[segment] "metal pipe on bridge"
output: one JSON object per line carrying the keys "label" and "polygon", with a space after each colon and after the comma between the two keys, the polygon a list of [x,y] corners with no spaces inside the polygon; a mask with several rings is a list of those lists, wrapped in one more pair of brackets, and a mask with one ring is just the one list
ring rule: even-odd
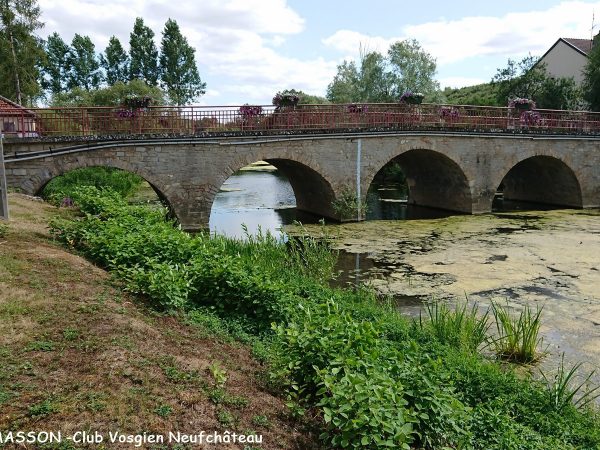
{"label": "metal pipe on bridge", "polygon": [[8,220],[9,218],[8,204],[7,187],[5,170],[4,159],[3,139],[5,139],[1,131],[0,134],[0,219]]}

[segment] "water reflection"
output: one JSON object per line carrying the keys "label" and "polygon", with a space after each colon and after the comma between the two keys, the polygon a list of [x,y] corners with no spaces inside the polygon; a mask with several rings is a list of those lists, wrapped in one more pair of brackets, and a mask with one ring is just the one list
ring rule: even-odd
{"label": "water reflection", "polygon": [[217,194],[212,209],[209,223],[210,231],[234,237],[244,237],[243,223],[247,228],[249,233],[256,234],[259,230],[279,234],[282,225],[291,223],[296,219],[295,200],[293,191],[288,179],[272,166],[262,164],[258,164],[237,172],[228,179]]}

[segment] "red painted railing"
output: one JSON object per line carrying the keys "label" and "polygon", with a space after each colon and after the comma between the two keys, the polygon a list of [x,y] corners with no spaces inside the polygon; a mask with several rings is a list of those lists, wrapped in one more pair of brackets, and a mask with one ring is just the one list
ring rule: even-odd
{"label": "red painted railing", "polygon": [[202,135],[214,133],[253,134],[352,131],[425,130],[504,133],[581,134],[600,135],[600,113],[580,111],[550,110],[523,111],[515,108],[426,104],[418,105],[392,104],[337,105],[302,105],[291,108],[277,108],[273,106],[263,106],[258,108],[186,106],[182,107],[160,106],[138,109],[128,109],[120,107],[84,107],[30,108],[26,110],[0,109],[0,123],[6,135],[25,137],[161,135]]}

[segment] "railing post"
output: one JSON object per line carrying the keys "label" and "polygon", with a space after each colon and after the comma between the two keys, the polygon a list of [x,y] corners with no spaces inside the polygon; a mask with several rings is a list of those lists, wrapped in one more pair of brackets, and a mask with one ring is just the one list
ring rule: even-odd
{"label": "railing post", "polygon": [[9,219],[8,203],[7,190],[7,185],[6,181],[4,160],[3,145],[3,134],[0,129],[0,219],[7,220]]}

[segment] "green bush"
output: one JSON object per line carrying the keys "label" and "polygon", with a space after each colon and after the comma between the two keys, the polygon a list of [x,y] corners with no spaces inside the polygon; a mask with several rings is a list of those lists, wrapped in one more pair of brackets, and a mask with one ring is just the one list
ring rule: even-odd
{"label": "green bush", "polygon": [[60,204],[64,198],[71,197],[73,188],[85,186],[93,186],[99,189],[109,188],[123,197],[130,195],[139,187],[143,180],[140,176],[126,171],[107,167],[89,167],[87,168],[75,169],[51,180],[45,187],[42,193],[43,198],[51,201],[56,204]]}

